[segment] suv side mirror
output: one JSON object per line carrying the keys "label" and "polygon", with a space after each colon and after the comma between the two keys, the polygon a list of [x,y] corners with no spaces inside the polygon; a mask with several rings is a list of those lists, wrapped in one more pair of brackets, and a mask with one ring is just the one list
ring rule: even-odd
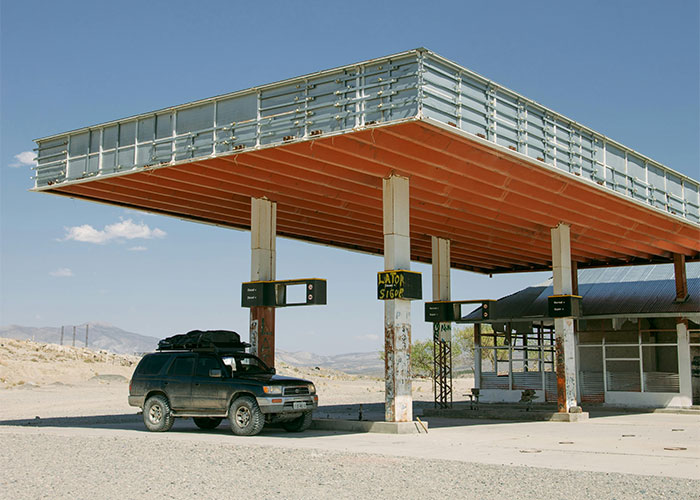
{"label": "suv side mirror", "polygon": [[222,370],[218,369],[210,369],[209,372],[209,377],[216,378],[222,378],[223,375]]}

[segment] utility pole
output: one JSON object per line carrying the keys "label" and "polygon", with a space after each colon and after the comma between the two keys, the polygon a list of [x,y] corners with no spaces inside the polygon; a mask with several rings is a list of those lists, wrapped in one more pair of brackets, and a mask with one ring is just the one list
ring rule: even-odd
{"label": "utility pole", "polygon": [[75,347],[76,331],[76,326],[73,326],[73,337],[72,346]]}
{"label": "utility pole", "polygon": [[61,326],[60,343],[60,345],[63,345],[64,333],[64,326]]}
{"label": "utility pole", "polygon": [[85,347],[88,347],[88,338],[89,324],[86,324],[85,333]]}

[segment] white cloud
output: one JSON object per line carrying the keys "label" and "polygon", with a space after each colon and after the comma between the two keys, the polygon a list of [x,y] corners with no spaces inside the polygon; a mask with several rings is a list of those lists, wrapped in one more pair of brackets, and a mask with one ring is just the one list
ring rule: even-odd
{"label": "white cloud", "polygon": [[54,277],[70,277],[74,276],[72,270],[68,268],[60,268],[53,271],[49,272],[50,275]]}
{"label": "white cloud", "polygon": [[66,228],[66,234],[62,241],[70,240],[100,244],[103,244],[113,240],[151,239],[166,237],[166,233],[158,228],[152,229],[144,223],[134,223],[132,219],[123,219],[118,222],[113,224],[107,225],[102,230],[96,229],[88,224]]}
{"label": "white cloud", "polygon": [[128,248],[128,251],[146,251],[147,249],[147,247],[143,246],[136,246]]}
{"label": "white cloud", "polygon": [[36,166],[37,163],[35,159],[36,155],[33,151],[25,151],[13,156],[17,161],[8,165],[11,167],[16,168],[28,166]]}

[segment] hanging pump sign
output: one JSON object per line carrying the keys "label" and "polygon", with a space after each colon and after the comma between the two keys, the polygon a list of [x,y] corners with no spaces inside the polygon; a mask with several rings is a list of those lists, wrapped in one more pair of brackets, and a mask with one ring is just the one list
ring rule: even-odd
{"label": "hanging pump sign", "polygon": [[576,318],[582,316],[582,297],[577,295],[553,295],[548,297],[548,314],[550,318],[554,318],[571,317]]}
{"label": "hanging pump sign", "polygon": [[242,284],[241,303],[242,307],[283,307],[309,305],[326,305],[326,280],[320,279],[299,279],[297,280],[269,281],[262,281],[246,282]]}
{"label": "hanging pump sign", "polygon": [[404,270],[394,270],[378,272],[377,279],[377,298],[380,300],[402,299],[407,300],[418,300],[422,299],[422,282],[420,273]]}

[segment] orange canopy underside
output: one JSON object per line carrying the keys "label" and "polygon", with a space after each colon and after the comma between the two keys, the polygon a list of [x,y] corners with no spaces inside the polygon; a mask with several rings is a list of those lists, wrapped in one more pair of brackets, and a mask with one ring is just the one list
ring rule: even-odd
{"label": "orange canopy underside", "polygon": [[277,203],[277,229],[278,235],[379,254],[383,252],[382,203],[382,179],[395,173],[410,178],[411,251],[413,260],[431,262],[431,235],[451,240],[452,267],[488,273],[549,269],[551,265],[550,229],[562,221],[571,225],[572,257],[582,267],[671,261],[674,253],[684,254],[688,260],[700,259],[700,227],[622,197],[586,181],[424,122],[410,122],[160,168],[134,171],[122,175],[54,188],[48,192],[136,208],[219,225],[246,229],[250,227],[250,197],[265,197]]}

